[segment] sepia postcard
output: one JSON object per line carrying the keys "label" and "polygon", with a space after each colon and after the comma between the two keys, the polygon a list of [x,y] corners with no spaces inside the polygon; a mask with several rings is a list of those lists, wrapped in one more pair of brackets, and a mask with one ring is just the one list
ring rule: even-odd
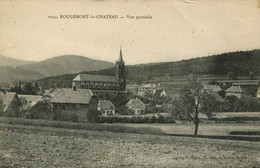
{"label": "sepia postcard", "polygon": [[47,167],[119,167],[135,168],[144,167],[182,167],[186,168],[217,167],[253,168],[260,167],[260,0],[219,0],[213,1],[201,0],[56,0],[0,0],[0,167],[30,168]]}

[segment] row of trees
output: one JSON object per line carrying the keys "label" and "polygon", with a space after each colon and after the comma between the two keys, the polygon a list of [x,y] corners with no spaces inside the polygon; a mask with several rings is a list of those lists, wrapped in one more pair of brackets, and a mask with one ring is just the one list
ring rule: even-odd
{"label": "row of trees", "polygon": [[36,95],[39,94],[40,89],[37,82],[34,84],[30,82],[26,83],[22,86],[21,85],[20,81],[19,84],[15,86],[10,88],[10,92],[16,92],[18,94]]}

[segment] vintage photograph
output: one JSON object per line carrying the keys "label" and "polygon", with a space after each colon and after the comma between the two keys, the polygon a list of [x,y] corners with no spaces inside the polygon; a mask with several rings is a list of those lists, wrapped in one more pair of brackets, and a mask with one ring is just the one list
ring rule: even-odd
{"label": "vintage photograph", "polygon": [[0,0],[0,168],[90,168],[204,168],[260,168],[260,0],[220,0],[214,1],[200,0],[74,0]]}

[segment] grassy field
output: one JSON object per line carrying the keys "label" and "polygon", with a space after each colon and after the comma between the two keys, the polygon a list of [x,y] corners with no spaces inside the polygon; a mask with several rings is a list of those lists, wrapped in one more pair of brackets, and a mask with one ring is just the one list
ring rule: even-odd
{"label": "grassy field", "polygon": [[118,133],[114,132],[70,129],[10,124],[0,123],[0,167],[30,167],[34,168],[43,167],[121,167],[137,168],[142,167],[203,167],[207,168],[214,167],[232,167],[236,168],[243,167],[260,167],[260,142],[252,142],[236,140],[237,141],[177,136],[154,135],[146,134]]}

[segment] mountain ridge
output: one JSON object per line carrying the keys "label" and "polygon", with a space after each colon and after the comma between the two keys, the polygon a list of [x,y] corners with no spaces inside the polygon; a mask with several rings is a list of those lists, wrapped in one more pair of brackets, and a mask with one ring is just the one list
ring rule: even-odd
{"label": "mountain ridge", "polygon": [[[56,57],[50,58],[42,61],[36,62],[24,62],[24,64],[20,63],[20,65],[14,66],[9,66],[10,64],[0,66],[0,86],[4,84],[5,86],[16,82],[20,80],[25,81],[30,81],[37,80],[41,78],[60,75],[65,74],[71,74],[83,71],[92,71],[99,70],[112,67],[115,64],[105,61],[92,59],[84,56],[74,55],[62,55]],[[6,61],[7,63],[13,60],[12,58],[5,57],[5,59],[10,60],[10,61]]]}
{"label": "mountain ridge", "polygon": [[[248,76],[249,72],[252,71],[256,74],[260,76],[260,49],[249,51],[242,51],[226,53],[210,56],[201,57],[184,60],[173,62],[168,62],[147,64],[129,65],[125,68],[128,83],[136,83],[145,82],[149,81],[152,77],[161,77],[168,73],[171,77],[178,76],[185,76],[191,73],[194,73],[202,75],[208,74],[219,75],[227,75],[229,71],[233,71],[239,75]],[[58,76],[50,77],[38,80],[44,88],[55,87],[71,87],[71,81],[78,73],[73,74],[66,74]],[[105,75],[115,75],[115,71],[114,67],[109,68],[97,71],[83,71],[79,73],[85,73]]]}
{"label": "mountain ridge", "polygon": [[4,56],[5,55],[0,55],[0,66],[19,66],[27,64],[33,63],[36,61],[30,61],[18,59],[10,57]]}

